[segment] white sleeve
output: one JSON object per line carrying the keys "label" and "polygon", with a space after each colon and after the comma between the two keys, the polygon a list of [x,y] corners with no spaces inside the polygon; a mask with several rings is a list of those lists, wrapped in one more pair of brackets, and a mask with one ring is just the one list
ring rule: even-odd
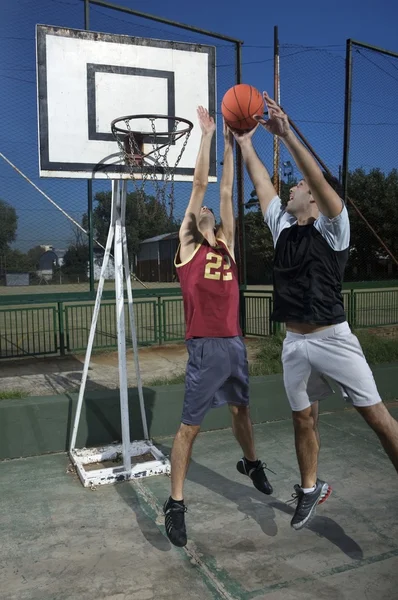
{"label": "white sleeve", "polygon": [[349,247],[350,239],[350,226],[348,212],[346,206],[343,204],[343,209],[339,215],[333,218],[329,218],[321,214],[318,219],[313,223],[315,227],[321,234],[328,243],[331,248],[336,251],[341,251],[346,249]]}
{"label": "white sleeve", "polygon": [[273,238],[274,246],[276,246],[277,241],[282,230],[286,228],[291,226],[297,220],[287,213],[282,206],[281,199],[276,195],[272,200],[268,206],[264,216],[264,219],[271,231]]}

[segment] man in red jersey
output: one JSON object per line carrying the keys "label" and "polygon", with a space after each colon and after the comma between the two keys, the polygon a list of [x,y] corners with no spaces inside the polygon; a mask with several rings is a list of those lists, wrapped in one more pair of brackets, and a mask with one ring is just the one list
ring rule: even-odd
{"label": "man in red jersey", "polygon": [[211,143],[215,130],[215,122],[206,109],[198,107],[198,117],[202,133],[201,143],[195,168],[192,192],[179,233],[180,244],[175,261],[183,296],[186,325],[186,340],[189,357],[186,371],[184,403],[180,427],[175,437],[171,455],[171,495],[164,505],[165,525],[168,537],[175,546],[185,546],[187,539],[185,524],[186,507],[183,498],[183,487],[190,460],[193,443],[200,430],[201,422],[210,408],[228,403],[232,416],[233,432],[242,449],[244,457],[236,464],[239,472],[250,477],[255,487],[262,493],[271,494],[273,490],[264,472],[266,465],[257,459],[249,410],[249,384],[247,355],[239,324],[239,291],[238,272],[234,256],[235,224],[232,199],[234,174],[233,159],[233,137],[228,128],[224,125],[224,137],[225,143],[223,171],[220,187],[220,207],[221,225],[217,228],[213,211],[202,204],[207,189]]}

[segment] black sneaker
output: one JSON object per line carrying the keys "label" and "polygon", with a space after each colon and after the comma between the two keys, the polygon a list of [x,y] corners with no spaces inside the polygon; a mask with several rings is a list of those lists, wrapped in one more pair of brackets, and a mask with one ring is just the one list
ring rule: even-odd
{"label": "black sneaker", "polygon": [[330,495],[332,491],[331,487],[325,482],[317,479],[315,491],[308,493],[304,493],[302,489],[299,485],[295,485],[294,488],[296,493],[292,495],[293,500],[297,500],[297,505],[294,516],[291,521],[291,525],[296,531],[308,525],[312,520],[315,517],[317,505],[323,503]]}
{"label": "black sneaker", "polygon": [[267,465],[258,460],[255,467],[249,467],[246,461],[243,457],[236,465],[237,469],[241,474],[249,476],[253,482],[255,488],[259,491],[265,494],[269,495],[273,493],[273,488],[266,476],[265,471]]}
{"label": "black sneaker", "polygon": [[183,504],[173,501],[171,497],[164,504],[163,510],[165,517],[165,526],[167,535],[172,544],[179,547],[184,547],[187,543],[187,537],[185,523],[185,512],[187,511],[187,507]]}

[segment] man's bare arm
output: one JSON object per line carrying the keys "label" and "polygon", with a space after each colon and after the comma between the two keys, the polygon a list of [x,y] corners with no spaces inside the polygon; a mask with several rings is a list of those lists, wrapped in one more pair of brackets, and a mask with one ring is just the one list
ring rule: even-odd
{"label": "man's bare arm", "polygon": [[180,247],[180,259],[182,262],[187,259],[194,249],[199,237],[198,224],[201,208],[208,184],[208,180],[211,144],[215,129],[215,122],[206,109],[199,107],[197,112],[202,134],[200,146],[195,166],[194,177],[190,199],[179,231]]}
{"label": "man's bare arm", "polygon": [[333,218],[339,215],[342,210],[342,200],[326,180],[319,166],[311,154],[294,133],[291,128],[289,122],[288,117],[276,103],[265,91],[264,98],[268,108],[269,117],[268,122],[261,118],[257,120],[270,132],[280,137],[288,149],[296,163],[310,189],[312,195],[321,213],[327,217]]}
{"label": "man's bare arm", "polygon": [[224,148],[223,169],[220,186],[220,207],[221,227],[218,233],[224,240],[227,245],[230,252],[234,257],[235,233],[235,221],[233,200],[234,167],[233,144],[233,135],[227,126],[224,121]]}
{"label": "man's bare arm", "polygon": [[234,132],[234,136],[241,149],[243,159],[248,172],[257,194],[263,215],[266,213],[268,206],[277,193],[273,185],[269,174],[266,168],[258,156],[252,144],[252,138],[256,129],[242,135]]}

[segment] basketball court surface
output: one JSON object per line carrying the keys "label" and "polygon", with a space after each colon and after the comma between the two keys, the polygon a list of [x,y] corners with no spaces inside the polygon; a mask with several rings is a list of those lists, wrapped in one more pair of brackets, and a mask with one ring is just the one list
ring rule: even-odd
{"label": "basketball court surface", "polygon": [[[298,475],[290,420],[254,426],[259,455],[277,474],[269,474],[275,490],[273,496],[265,497],[235,470],[235,464],[241,455],[229,429],[200,434],[196,443],[186,486],[188,545],[184,550],[171,545],[165,535],[161,507],[169,492],[169,477],[163,476],[98,488],[93,490],[83,488],[77,476],[68,470],[69,461],[65,455],[52,455],[10,461],[2,463],[0,578],[2,600],[198,600],[391,600],[395,598],[398,585],[398,518],[395,483],[396,475],[373,433],[353,411],[321,415],[320,428],[322,439],[320,476],[328,478],[334,493],[319,510],[310,528],[295,533],[289,524],[294,509],[288,502]],[[169,454],[172,438],[155,440],[164,453]],[[398,418],[398,404],[390,404],[391,413]]]}
{"label": "basketball court surface", "polygon": [[[296,533],[289,525],[295,508],[289,502],[298,474],[291,420],[283,420],[254,426],[258,455],[276,474],[269,474],[275,495],[264,497],[234,468],[241,455],[230,429],[199,434],[186,484],[188,547],[179,550],[170,544],[165,534],[162,507],[171,490],[167,474],[115,484],[84,487],[65,453],[2,462],[0,573],[0,600],[219,600],[392,600],[398,587],[398,516],[395,486],[396,474],[373,433],[353,410],[321,414],[320,423],[322,442],[319,476],[328,480],[334,491],[308,529]],[[217,111],[215,80],[215,47],[205,45],[153,40],[39,25],[37,29],[37,64],[40,177],[48,177],[113,180],[111,227],[115,236],[116,300],[119,307],[118,340],[125,340],[123,281],[123,266],[128,265],[124,221],[127,179],[152,180],[150,190],[158,190],[155,184],[166,180],[171,166],[175,183],[192,181],[201,132],[196,125],[196,107],[201,104],[213,114]],[[126,359],[119,358],[124,468],[128,462],[128,416]],[[214,139],[210,163],[210,181],[217,181],[216,143]],[[169,456],[172,438],[154,439],[158,451]],[[70,428],[72,460],[81,409]],[[119,117],[128,131],[120,140],[111,125]],[[167,154],[153,154],[151,147],[166,142]],[[194,124],[187,137],[176,135],[187,122]],[[89,341],[84,367],[88,371],[91,353]],[[391,413],[398,418],[398,403],[391,403]],[[113,249],[113,237],[108,237],[106,253]],[[83,402],[85,383],[81,384],[79,399]],[[384,482],[395,481],[391,488]]]}

